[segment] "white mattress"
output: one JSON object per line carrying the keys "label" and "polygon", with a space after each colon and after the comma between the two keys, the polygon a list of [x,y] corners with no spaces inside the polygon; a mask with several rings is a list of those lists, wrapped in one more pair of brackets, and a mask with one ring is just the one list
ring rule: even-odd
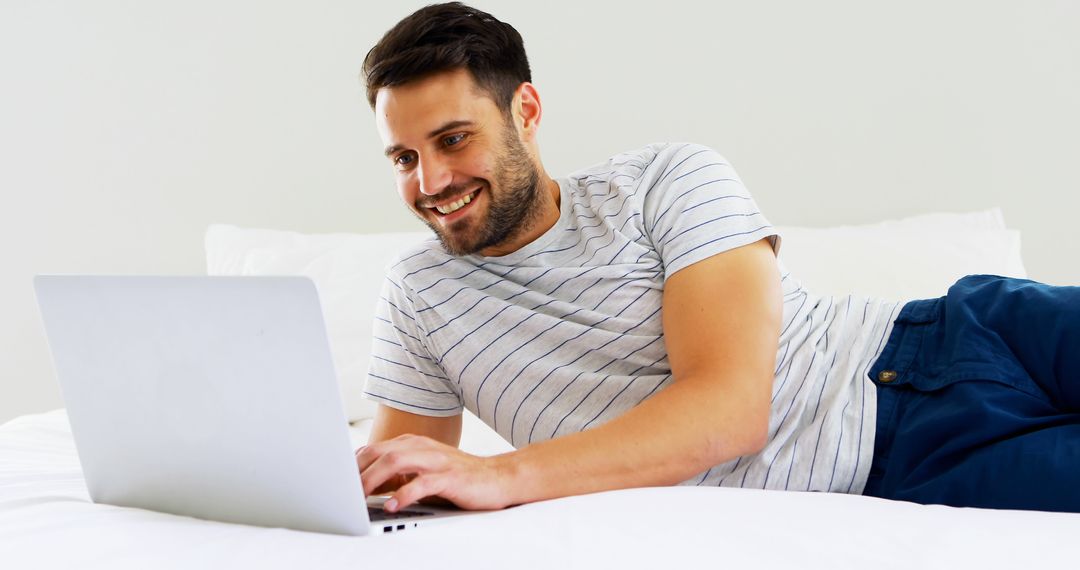
{"label": "white mattress", "polygon": [[[261,570],[307,568],[406,568],[430,565],[445,568],[667,568],[676,567],[875,568],[1076,568],[1080,553],[1080,515],[922,506],[855,496],[687,487],[627,490],[532,504],[396,534],[354,538],[226,524],[89,502],[65,414],[61,411],[18,418],[0,427],[0,568],[257,568]],[[365,440],[366,425],[353,430],[356,442]]]}

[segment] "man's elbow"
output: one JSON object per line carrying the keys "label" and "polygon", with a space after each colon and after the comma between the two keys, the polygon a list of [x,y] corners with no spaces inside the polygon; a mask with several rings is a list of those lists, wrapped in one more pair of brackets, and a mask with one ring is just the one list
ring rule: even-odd
{"label": "man's elbow", "polygon": [[764,448],[768,441],[768,414],[765,414],[763,418],[757,417],[747,420],[745,432],[742,434],[739,456],[755,455],[761,452]]}
{"label": "man's elbow", "polygon": [[766,415],[765,420],[760,422],[756,422],[756,424],[748,436],[746,444],[746,450],[740,455],[755,455],[761,452],[768,442],[768,416]]}
{"label": "man's elbow", "polygon": [[769,392],[757,386],[753,392],[744,394],[737,412],[738,417],[737,428],[735,433],[739,448],[739,456],[755,455],[761,452],[768,442],[769,426],[771,412],[771,376],[768,382],[762,382],[760,386],[770,386]]}
{"label": "man's elbow", "polygon": [[733,433],[727,434],[723,441],[718,441],[713,447],[713,464],[718,464],[729,461],[735,457],[755,455],[761,452],[768,442],[769,422],[769,414],[766,412],[761,414],[755,413],[745,418],[738,425],[738,429]]}

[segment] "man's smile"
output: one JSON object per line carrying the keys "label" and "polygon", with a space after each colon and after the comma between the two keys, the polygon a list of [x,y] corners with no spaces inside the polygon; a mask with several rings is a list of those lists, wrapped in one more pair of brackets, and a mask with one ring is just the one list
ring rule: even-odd
{"label": "man's smile", "polygon": [[427,209],[436,213],[438,217],[447,222],[455,220],[465,215],[469,205],[472,204],[479,194],[482,189],[478,188],[465,195],[450,201],[427,207]]}

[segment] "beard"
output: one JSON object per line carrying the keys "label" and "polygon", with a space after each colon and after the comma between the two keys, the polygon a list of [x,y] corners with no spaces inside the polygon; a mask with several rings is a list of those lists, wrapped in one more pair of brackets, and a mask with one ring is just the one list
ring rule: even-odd
{"label": "beard", "polygon": [[511,241],[521,234],[529,230],[539,217],[543,209],[543,199],[540,173],[513,129],[506,126],[503,131],[503,149],[496,157],[492,181],[478,179],[469,184],[452,186],[440,192],[440,196],[450,197],[464,194],[478,182],[482,182],[488,194],[488,208],[486,214],[477,221],[471,219],[463,220],[446,228],[425,218],[420,218],[436,235],[445,250],[453,256],[462,256],[472,254],[484,249]]}

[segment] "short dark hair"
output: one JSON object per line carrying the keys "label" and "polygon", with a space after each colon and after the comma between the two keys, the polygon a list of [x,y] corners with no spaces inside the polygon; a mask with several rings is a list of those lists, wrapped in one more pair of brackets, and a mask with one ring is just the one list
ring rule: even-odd
{"label": "short dark hair", "polygon": [[363,71],[369,104],[374,108],[378,89],[396,86],[440,72],[465,68],[480,88],[488,93],[502,111],[509,113],[515,91],[524,82],[531,82],[531,73],[521,36],[511,25],[501,22],[489,14],[457,2],[428,5],[403,19],[386,33],[364,58]]}

